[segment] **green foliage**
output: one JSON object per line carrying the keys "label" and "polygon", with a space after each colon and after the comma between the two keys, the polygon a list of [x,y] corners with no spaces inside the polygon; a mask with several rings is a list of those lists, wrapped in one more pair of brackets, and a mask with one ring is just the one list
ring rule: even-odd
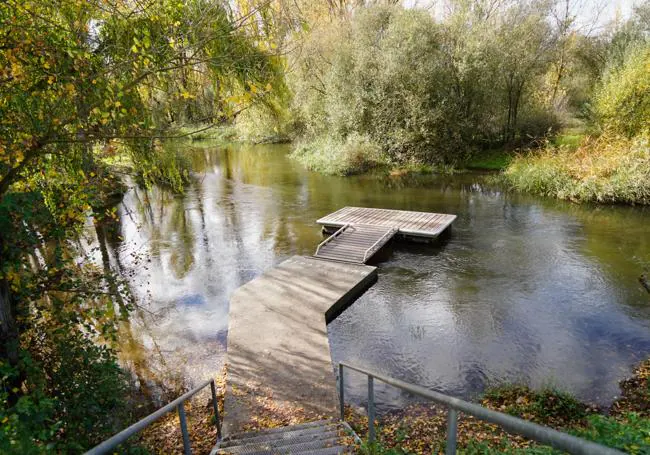
{"label": "green foliage", "polygon": [[641,134],[650,132],[650,44],[633,48],[629,51],[626,59],[622,65],[608,73],[605,77],[602,84],[597,93],[595,106],[597,114],[605,129],[614,133],[631,137]]}
{"label": "green foliage", "polygon": [[257,104],[239,114],[233,127],[234,136],[240,141],[254,143],[274,143],[289,142],[291,131],[293,126],[288,111],[283,106],[277,106],[273,108],[263,104]]}
{"label": "green foliage", "polygon": [[2,366],[2,385],[6,387],[20,370],[27,372],[27,381],[22,385],[30,392],[21,396],[15,404],[10,404],[7,391],[0,393],[0,419],[3,423],[0,432],[0,452],[9,454],[54,452],[61,453],[81,453],[119,430],[128,417],[127,389],[128,384],[115,359],[115,355],[110,349],[96,345],[94,341],[79,333],[58,333],[56,343],[36,360],[27,352],[23,352],[20,369],[12,368],[4,362]]}
{"label": "green foliage", "polygon": [[[464,148],[464,143],[457,105],[450,96],[451,76],[446,70],[442,51],[441,32],[425,12],[393,8],[373,8],[359,11],[350,24],[341,25],[325,43],[335,51],[331,56],[331,65],[324,66],[322,75],[314,74],[308,65],[304,70],[303,78],[295,82],[295,100],[301,104],[297,108],[312,148],[334,143],[345,144],[349,135],[357,134],[378,145],[393,162],[405,162],[411,160],[432,161],[458,156]],[[324,149],[323,154],[333,158],[339,157]],[[320,47],[321,43],[312,43]]]}
{"label": "green foliage", "polygon": [[[613,448],[632,454],[647,454],[650,449],[650,419],[640,417],[636,414],[630,413],[621,420],[601,415],[588,416],[586,425],[577,427],[570,431],[573,435]],[[562,453],[549,447],[535,445],[525,448],[520,448],[512,445],[506,437],[497,445],[472,441],[465,447],[459,450],[460,453],[489,455],[498,454],[525,455],[546,455],[559,454]]]}
{"label": "green foliage", "polygon": [[[176,147],[168,146],[168,143],[158,143],[154,148],[147,147],[140,153],[134,154],[133,158],[133,162],[143,183],[147,185],[156,184],[167,187],[178,192],[182,192],[186,183],[189,178],[189,166],[186,159]],[[136,147],[139,145],[135,144],[131,147]]]}
{"label": "green foliage", "polygon": [[247,21],[234,18],[230,3],[204,0],[174,1],[170,0],[93,2],[77,0],[11,0],[0,2],[0,253],[0,368],[2,372],[0,450],[4,453],[81,452],[127,424],[130,418],[124,407],[128,385],[111,347],[116,341],[118,323],[133,309],[126,284],[112,271],[108,260],[100,268],[79,246],[79,237],[89,221],[97,224],[118,218],[113,204],[123,188],[104,163],[125,157],[145,184],[160,183],[180,191],[189,176],[181,156],[160,143],[169,127],[188,121],[223,122],[256,102],[271,104],[273,86],[281,86],[280,64],[246,30]]}
{"label": "green foliage", "polygon": [[489,150],[476,154],[466,161],[465,166],[470,169],[495,170],[501,170],[507,167],[513,157],[513,153],[502,149],[498,149],[494,150]]}
{"label": "green foliage", "polygon": [[309,169],[326,174],[335,175],[348,175],[361,173],[384,162],[380,147],[366,136],[362,136],[352,133],[344,141],[322,136],[311,141],[298,143],[292,153],[292,157],[300,162]]}
{"label": "green foliage", "polygon": [[411,452],[406,451],[399,447],[387,447],[380,441],[375,441],[371,443],[365,440],[358,449],[358,453],[365,455],[406,455]]}
{"label": "green foliage", "polygon": [[552,138],[552,144],[557,147],[566,147],[570,149],[574,149],[578,148],[585,138],[584,134],[563,133],[556,136]]}
{"label": "green foliage", "polygon": [[650,204],[650,148],[648,136],[641,136],[631,139],[606,135],[596,139],[586,139],[578,149],[574,150],[547,145],[544,149],[516,157],[509,166],[504,175],[506,180],[515,190],[529,192],[579,202],[594,202],[640,204]]}
{"label": "green foliage", "polygon": [[[297,70],[287,76],[294,95],[294,111],[303,150],[295,154],[303,158],[305,147],[312,150],[311,163],[339,157],[323,147],[335,143],[344,144],[352,133],[364,137],[378,146],[388,161],[398,165],[414,162],[434,164],[462,162],[492,143],[506,141],[527,141],[547,134],[558,123],[549,108],[529,97],[532,84],[541,77],[548,60],[550,39],[543,8],[508,7],[492,17],[459,2],[453,14],[442,22],[436,22],[427,11],[394,7],[369,7],[358,10],[349,21],[335,22],[310,34],[299,57],[293,63]],[[337,173],[343,173],[338,162],[329,166],[323,164],[311,165],[317,169],[335,168]]]}
{"label": "green foliage", "polygon": [[508,386],[489,390],[484,396],[483,400],[502,412],[532,420],[541,424],[554,426],[559,424],[563,426],[579,422],[587,416],[587,406],[580,402],[574,397],[567,393],[550,389],[535,391],[523,386]]}
{"label": "green foliage", "polygon": [[624,451],[631,454],[646,454],[650,452],[650,419],[642,417],[635,413],[629,413],[621,419],[617,419],[600,415],[593,415],[588,418],[588,426],[578,429],[573,433],[577,436],[611,447]]}

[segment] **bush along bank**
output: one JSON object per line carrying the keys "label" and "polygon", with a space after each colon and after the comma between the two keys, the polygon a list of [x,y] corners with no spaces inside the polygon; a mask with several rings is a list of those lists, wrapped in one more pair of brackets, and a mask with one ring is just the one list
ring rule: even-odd
{"label": "bush along bank", "polygon": [[646,134],[631,138],[608,135],[593,139],[587,137],[575,151],[565,147],[547,146],[541,150],[514,158],[504,173],[505,180],[513,189],[578,202],[620,203],[650,205],[650,135]]}
{"label": "bush along bank", "polygon": [[[622,396],[606,409],[583,403],[568,394],[552,390],[534,391],[524,386],[504,386],[487,391],[480,401],[483,406],[547,426],[611,447],[633,454],[650,454],[650,358],[637,367],[632,377],[621,382]],[[446,433],[446,409],[432,404],[417,404],[379,417],[377,423],[377,443],[372,445],[365,444],[358,448],[359,453],[370,454],[407,454],[444,453]],[[458,453],[477,454],[556,454],[561,453],[548,447],[538,445],[524,438],[503,432],[498,426],[486,423],[461,413],[458,424]],[[346,410],[346,419],[363,439],[367,438],[367,417],[349,406]]]}

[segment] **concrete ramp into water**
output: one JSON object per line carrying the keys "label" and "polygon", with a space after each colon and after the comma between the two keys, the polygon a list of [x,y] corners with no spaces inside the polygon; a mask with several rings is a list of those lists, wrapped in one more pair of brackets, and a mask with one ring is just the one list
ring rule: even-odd
{"label": "concrete ramp into water", "polygon": [[330,354],[326,323],[376,281],[376,267],[336,262],[306,257],[294,256],[238,289],[231,298],[227,347],[227,380],[224,415],[224,435],[245,431],[249,425],[265,427],[290,415],[296,415],[305,421],[338,416],[337,385]]}

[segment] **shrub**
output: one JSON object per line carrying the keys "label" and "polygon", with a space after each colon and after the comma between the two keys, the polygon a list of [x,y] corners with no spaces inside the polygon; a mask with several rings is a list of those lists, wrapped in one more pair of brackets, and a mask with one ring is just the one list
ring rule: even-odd
{"label": "shrub", "polygon": [[577,436],[633,454],[647,454],[650,450],[650,419],[640,417],[637,413],[628,413],[622,420],[600,415],[593,415],[588,418],[588,425],[574,432]]}
{"label": "shrub", "polygon": [[605,76],[596,96],[596,112],[605,130],[630,137],[650,132],[650,45],[633,47],[629,52],[623,64]]}
{"label": "shrub", "polygon": [[309,53],[325,53],[327,62],[316,70],[317,63],[303,61],[302,70],[293,79],[295,110],[304,128],[308,142],[324,145],[322,136],[328,136],[332,144],[337,142],[348,143],[346,138],[354,134],[371,138],[393,162],[453,160],[468,147],[458,97],[453,96],[453,80],[443,54],[442,31],[425,11],[376,7],[359,10],[350,22],[332,27],[327,33],[314,34]]}
{"label": "shrub", "polygon": [[291,156],[296,159],[309,169],[331,175],[349,175],[363,172],[383,162],[380,147],[366,136],[352,134],[345,139],[338,139],[322,136],[309,141],[298,143]]}
{"label": "shrub", "polygon": [[234,124],[234,131],[237,139],[244,142],[257,143],[276,143],[289,141],[292,126],[287,113],[283,111],[275,111],[264,106],[254,106],[240,113]]}

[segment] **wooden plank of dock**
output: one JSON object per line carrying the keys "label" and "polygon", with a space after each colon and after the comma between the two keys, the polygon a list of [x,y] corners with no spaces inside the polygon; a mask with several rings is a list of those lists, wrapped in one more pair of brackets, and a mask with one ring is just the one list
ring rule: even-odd
{"label": "wooden plank of dock", "polygon": [[338,404],[335,375],[333,369],[327,335],[326,321],[361,294],[376,281],[376,267],[335,262],[313,258],[294,256],[238,289],[231,298],[227,347],[227,373],[224,422],[224,434],[230,434],[248,429],[247,425],[265,427],[287,415],[297,415],[307,419],[338,416]]}
{"label": "wooden plank of dock", "polygon": [[353,225],[358,224],[398,228],[399,233],[409,236],[434,238],[441,234],[456,219],[456,215],[375,208],[351,207],[345,207],[316,221],[318,224],[328,227],[341,227],[347,224]]}

